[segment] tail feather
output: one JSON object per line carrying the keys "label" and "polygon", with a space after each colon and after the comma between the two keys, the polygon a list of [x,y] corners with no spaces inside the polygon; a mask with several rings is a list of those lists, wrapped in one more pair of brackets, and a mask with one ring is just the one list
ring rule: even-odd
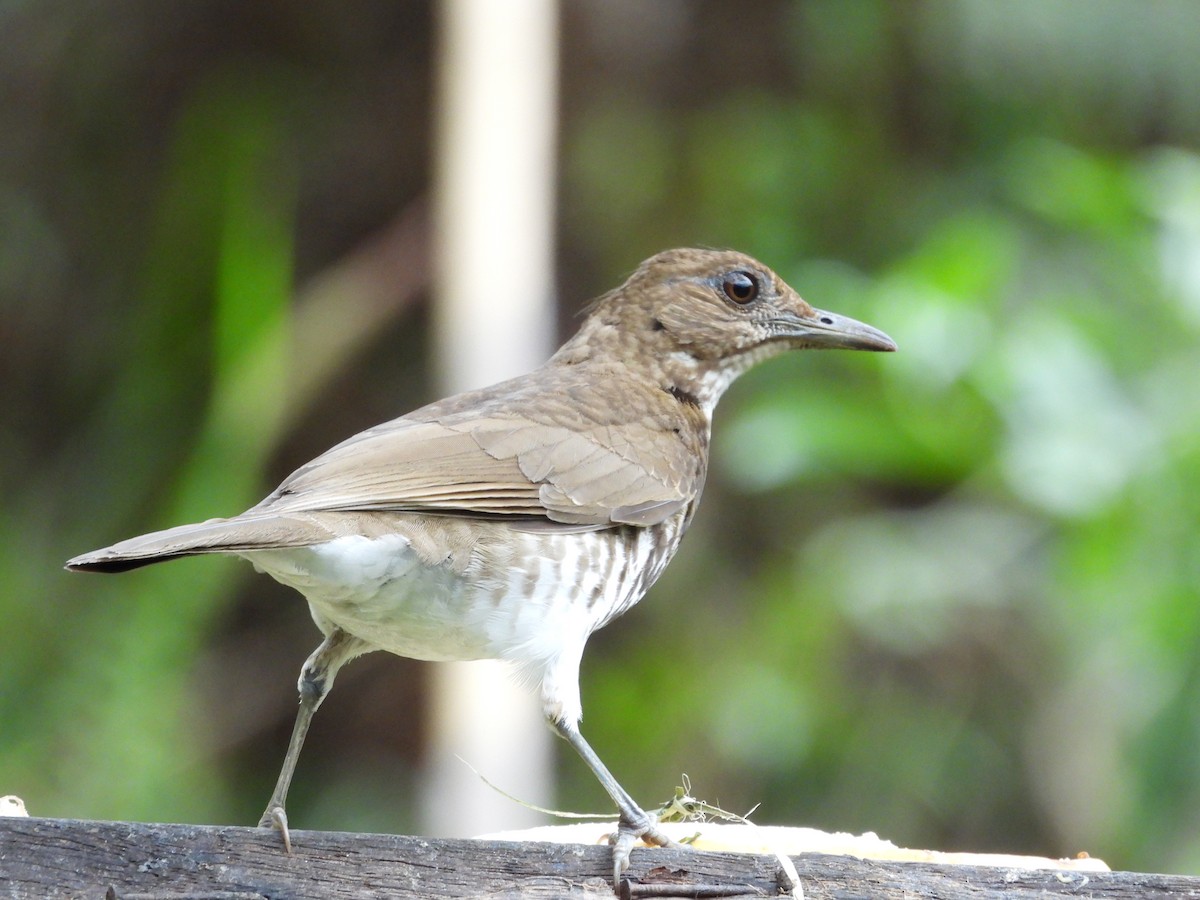
{"label": "tail feather", "polygon": [[306,546],[330,540],[335,534],[314,516],[242,516],[229,519],[214,519],[202,523],[180,526],[139,536],[76,557],[65,563],[69,570],[117,573],[154,563],[197,554],[224,553]]}

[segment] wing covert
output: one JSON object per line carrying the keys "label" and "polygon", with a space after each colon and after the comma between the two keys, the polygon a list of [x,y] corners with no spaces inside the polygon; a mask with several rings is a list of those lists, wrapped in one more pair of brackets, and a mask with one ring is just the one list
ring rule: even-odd
{"label": "wing covert", "polygon": [[[637,424],[606,425],[588,429],[497,415],[435,421],[404,417],[360,433],[295,471],[255,511],[381,510],[429,512],[520,519],[540,518],[565,525],[601,527],[619,523],[647,526],[663,521],[683,508],[695,494],[703,474],[682,445]],[[640,426],[644,434],[629,433]]]}

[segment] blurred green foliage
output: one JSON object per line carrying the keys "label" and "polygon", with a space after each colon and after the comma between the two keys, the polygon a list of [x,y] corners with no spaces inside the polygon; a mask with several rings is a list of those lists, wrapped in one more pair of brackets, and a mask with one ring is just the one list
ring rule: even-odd
{"label": "blurred green foliage", "polygon": [[[898,355],[796,354],[748,374],[721,406],[708,494],[679,558],[645,604],[595,637],[584,663],[585,732],[627,787],[649,805],[688,772],[696,795],[736,810],[761,802],[757,820],[876,832],[907,845],[1068,855],[1082,849],[1127,868],[1200,872],[1200,200],[1200,7],[1187,3],[984,2],[654,4],[655,28],[579,3],[564,6],[561,261],[567,314],[655,250],[678,244],[733,245],[770,263],[814,304],[871,321],[899,341]],[[360,21],[323,2],[226,23],[224,6],[194,4],[188,55],[145,3],[106,23],[51,7],[4,11],[10,27],[41,40],[3,64],[45,91],[10,111],[9,168],[1,171],[5,429],[0,441],[0,610],[0,786],[43,814],[244,821],[255,815],[275,773],[294,702],[290,685],[312,633],[270,652],[254,641],[261,604],[234,591],[235,566],[193,560],[113,581],[60,574],[65,557],[136,531],[243,509],[290,468],[346,434],[421,402],[421,345],[412,322],[395,324],[358,363],[299,399],[287,340],[292,277],[315,278],[422,188],[427,119],[428,7],[367,3]],[[406,778],[419,716],[395,698],[417,669],[373,660],[373,687],[344,675],[327,746],[315,732],[291,814],[310,827],[406,827],[405,800],[376,786]],[[594,809],[600,792],[574,758],[563,758],[561,806]],[[306,412],[289,437],[281,400]],[[153,74],[166,79],[162,97],[141,93]],[[293,600],[280,613],[302,627],[302,606]],[[268,678],[256,659],[283,656]],[[392,727],[391,745],[362,737]]]}

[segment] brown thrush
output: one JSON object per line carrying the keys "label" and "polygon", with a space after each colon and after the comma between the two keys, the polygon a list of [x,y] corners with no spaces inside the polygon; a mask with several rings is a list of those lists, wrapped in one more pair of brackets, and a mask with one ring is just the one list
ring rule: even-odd
{"label": "brown thrush", "polygon": [[626,867],[635,840],[673,844],[613,777],[580,733],[579,665],[589,635],[639,602],[673,556],[696,508],[706,476],[712,412],[729,383],[757,362],[791,349],[832,348],[890,351],[896,346],[885,334],[855,320],[814,309],[763,264],[736,252],[678,248],[646,260],[622,286],[594,301],[578,333],[540,368],[524,376],[445,399],[351,437],[292,474],[262,502],[240,515],[146,534],[70,560],[70,569],[113,572],[201,552],[235,554],[303,594],[325,639],[301,668],[299,713],[277,785],[259,825],[279,828],[290,852],[285,800],[308,725],[344,662],[375,649],[424,660],[505,659],[538,687],[547,720],[588,764],[619,809],[620,824],[614,850],[614,881]]}

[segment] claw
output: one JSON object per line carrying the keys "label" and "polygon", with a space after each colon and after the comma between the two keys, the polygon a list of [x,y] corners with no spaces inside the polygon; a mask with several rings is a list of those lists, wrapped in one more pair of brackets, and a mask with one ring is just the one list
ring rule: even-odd
{"label": "claw", "polygon": [[685,845],[669,837],[659,829],[657,821],[652,815],[642,812],[635,822],[625,816],[619,820],[617,833],[610,839],[613,847],[613,881],[614,889],[619,895],[622,875],[629,867],[632,848],[641,840],[648,844],[673,849],[688,849]]}
{"label": "claw", "polygon": [[617,832],[611,839],[613,850],[613,879],[614,891],[620,893],[621,877],[629,867],[632,847],[638,841],[639,837],[634,831],[626,829],[622,823]]}
{"label": "claw", "polygon": [[259,824],[259,828],[272,828],[280,832],[287,856],[293,855],[287,816],[285,809],[281,806],[273,806],[268,808],[261,818]]}
{"label": "claw", "polygon": [[618,830],[615,836],[610,838],[613,848],[614,891],[621,897],[621,875],[629,867],[631,850],[640,838],[649,844],[675,849],[686,849],[684,845],[670,838],[658,829],[658,819],[642,810],[611,774],[578,730],[575,722],[553,716],[550,721],[555,730],[573,747],[596,776],[619,810]]}

